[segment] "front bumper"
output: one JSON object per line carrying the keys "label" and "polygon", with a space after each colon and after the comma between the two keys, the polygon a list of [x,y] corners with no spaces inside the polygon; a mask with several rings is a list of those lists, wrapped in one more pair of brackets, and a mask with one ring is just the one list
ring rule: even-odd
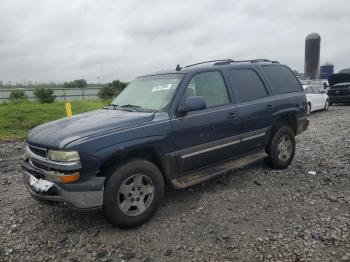
{"label": "front bumper", "polygon": [[61,184],[48,181],[45,177],[45,172],[34,167],[27,160],[22,163],[23,178],[27,188],[32,197],[37,200],[55,204],[71,209],[81,210],[98,209],[103,206],[103,192],[105,177],[92,177],[88,179],[68,184]]}

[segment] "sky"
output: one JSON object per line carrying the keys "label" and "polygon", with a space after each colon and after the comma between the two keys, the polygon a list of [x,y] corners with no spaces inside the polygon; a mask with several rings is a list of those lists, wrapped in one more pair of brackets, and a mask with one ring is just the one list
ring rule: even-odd
{"label": "sky", "polygon": [[104,83],[118,78],[123,81],[130,81],[137,76],[164,69],[175,68],[177,64],[184,65],[206,60],[230,58],[237,59],[266,58],[279,61],[303,73],[304,67],[304,39],[309,33],[316,32],[321,35],[321,64],[327,62],[334,63],[336,72],[350,66],[350,4],[348,0],[244,0],[239,1],[227,0],[188,0],[184,1],[148,0],[141,1],[129,0],[122,1],[110,0],[0,0],[0,81],[22,82],[29,81],[47,82],[51,81],[60,82],[83,78],[91,82],[98,82],[98,76]]}

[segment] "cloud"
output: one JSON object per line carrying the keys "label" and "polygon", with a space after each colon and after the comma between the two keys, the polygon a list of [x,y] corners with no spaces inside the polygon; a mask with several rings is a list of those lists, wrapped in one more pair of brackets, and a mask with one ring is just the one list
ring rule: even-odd
{"label": "cloud", "polygon": [[334,63],[338,70],[350,66],[347,55],[350,51],[349,39],[350,35],[350,7],[345,0],[326,1],[258,0],[237,1],[221,0],[153,1],[118,1],[106,0],[102,1],[84,0],[61,1],[55,0],[2,0],[0,7],[0,80],[7,81],[65,81],[80,78],[84,78],[91,82],[96,82],[102,65],[102,81],[109,81],[117,78],[128,81],[139,75],[167,68],[173,68],[179,63],[183,65],[209,59],[226,58],[240,59],[253,58],[269,58],[280,61],[303,72],[304,56],[304,40],[307,34],[317,31],[321,36],[321,63],[328,61]]}

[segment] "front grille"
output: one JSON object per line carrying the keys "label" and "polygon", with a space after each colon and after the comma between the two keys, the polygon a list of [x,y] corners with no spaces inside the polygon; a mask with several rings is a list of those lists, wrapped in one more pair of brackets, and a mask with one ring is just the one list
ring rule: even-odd
{"label": "front grille", "polygon": [[44,165],[41,164],[35,161],[30,161],[30,162],[32,165],[33,166],[42,170],[49,171],[50,171],[50,168],[48,166]]}
{"label": "front grille", "polygon": [[44,148],[42,148],[34,146],[28,144],[29,149],[36,155],[37,155],[41,157],[46,158],[47,156],[47,150]]}

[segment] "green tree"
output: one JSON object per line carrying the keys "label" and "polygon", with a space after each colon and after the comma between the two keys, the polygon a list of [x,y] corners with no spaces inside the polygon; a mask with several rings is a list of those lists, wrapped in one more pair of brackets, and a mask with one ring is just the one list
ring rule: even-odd
{"label": "green tree", "polygon": [[33,95],[37,98],[39,102],[44,103],[53,103],[56,97],[54,94],[54,93],[53,89],[50,88],[38,87],[34,90]]}
{"label": "green tree", "polygon": [[12,90],[10,94],[9,98],[11,101],[22,100],[28,100],[28,98],[24,91],[18,90]]}
{"label": "green tree", "polygon": [[84,79],[80,79],[72,81],[69,82],[65,82],[63,86],[65,88],[84,88],[88,86],[86,85],[88,85],[86,80]]}
{"label": "green tree", "polygon": [[75,83],[78,88],[83,88],[87,87],[87,81],[84,79],[80,79],[72,81]]}
{"label": "green tree", "polygon": [[112,87],[116,88],[119,92],[123,91],[123,90],[127,85],[127,83],[125,82],[123,82],[118,79],[117,80],[113,80],[111,84]]}
{"label": "green tree", "polygon": [[118,90],[110,84],[109,85],[103,86],[99,91],[97,95],[100,99],[110,99],[115,97],[121,92]]}

